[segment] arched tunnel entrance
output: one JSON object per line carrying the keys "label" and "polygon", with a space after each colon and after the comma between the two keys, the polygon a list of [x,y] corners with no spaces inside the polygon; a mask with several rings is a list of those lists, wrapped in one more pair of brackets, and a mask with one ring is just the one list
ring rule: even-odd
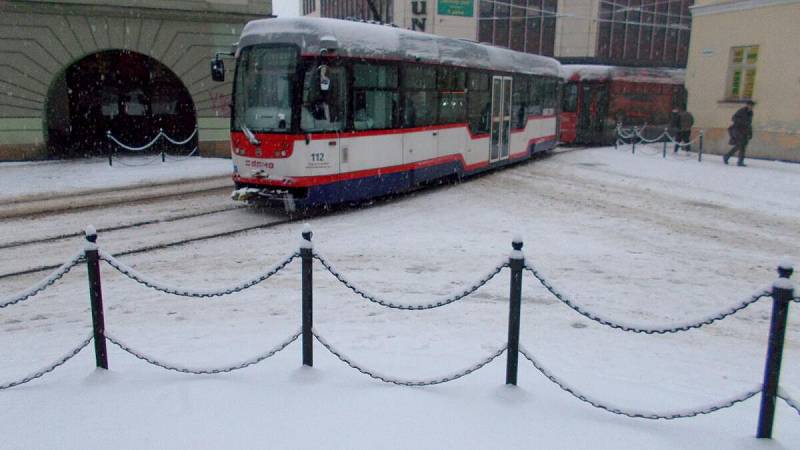
{"label": "arched tunnel entrance", "polygon": [[[179,78],[167,67],[151,57],[126,50],[108,50],[88,55],[66,68],[50,87],[46,117],[47,143],[51,156],[64,157],[105,154],[109,149],[120,150],[107,137],[108,131],[121,142],[132,147],[141,146],[149,142],[162,130],[175,140],[184,140],[194,132],[196,125],[196,112],[191,96]],[[182,147],[192,149],[197,143],[197,136]],[[162,138],[158,143],[167,144]],[[153,151],[159,150],[159,146],[154,146]]]}

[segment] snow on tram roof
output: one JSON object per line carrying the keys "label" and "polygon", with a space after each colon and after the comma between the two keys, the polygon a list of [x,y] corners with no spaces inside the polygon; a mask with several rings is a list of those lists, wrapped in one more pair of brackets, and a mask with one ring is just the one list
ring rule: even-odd
{"label": "snow on tram roof", "polygon": [[539,75],[559,76],[559,63],[553,58],[513,51],[503,48],[382,25],[334,19],[301,17],[263,19],[250,22],[244,27],[238,46],[242,48],[251,45],[267,43],[286,43],[298,45],[303,54],[319,54],[322,49],[320,39],[335,39],[338,46],[335,54],[345,57],[377,58],[429,62],[439,62],[460,66]]}
{"label": "snow on tram roof", "polygon": [[566,64],[561,66],[561,78],[568,81],[586,80],[595,81],[612,79],[614,80],[645,83],[655,83],[684,84],[685,76],[685,69],[637,67],[624,67],[618,66]]}

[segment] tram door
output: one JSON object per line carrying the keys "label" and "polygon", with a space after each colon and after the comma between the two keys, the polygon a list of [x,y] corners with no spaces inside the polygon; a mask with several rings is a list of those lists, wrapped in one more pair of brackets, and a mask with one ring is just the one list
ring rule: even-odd
{"label": "tram door", "polygon": [[490,162],[508,159],[509,155],[509,145],[511,125],[512,77],[494,76],[492,84],[491,138]]}
{"label": "tram door", "polygon": [[604,124],[607,113],[608,105],[608,87],[604,84],[582,83],[582,91],[577,128],[577,138],[579,142],[586,143],[595,143],[602,141]]}

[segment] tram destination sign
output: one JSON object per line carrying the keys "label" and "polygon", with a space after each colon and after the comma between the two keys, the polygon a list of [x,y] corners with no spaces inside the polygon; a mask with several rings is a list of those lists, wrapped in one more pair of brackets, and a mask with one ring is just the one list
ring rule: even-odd
{"label": "tram destination sign", "polygon": [[438,14],[441,15],[459,16],[466,17],[472,17],[474,12],[473,7],[474,3],[473,0],[438,0]]}

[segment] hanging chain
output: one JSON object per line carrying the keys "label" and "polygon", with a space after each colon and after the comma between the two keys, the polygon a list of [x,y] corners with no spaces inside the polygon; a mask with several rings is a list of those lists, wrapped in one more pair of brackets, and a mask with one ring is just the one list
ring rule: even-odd
{"label": "hanging chain", "polygon": [[603,404],[584,395],[570,387],[564,382],[560,380],[548,371],[529,354],[524,348],[520,347],[520,353],[533,364],[534,367],[543,375],[562,389],[578,399],[592,406],[615,414],[629,417],[656,420],[662,419],[667,420],[672,420],[682,418],[688,418],[711,413],[724,409],[729,408],[738,403],[748,400],[761,392],[761,387],[748,391],[734,398],[719,403],[714,405],[695,410],[662,414],[625,410],[615,407]]}
{"label": "hanging chain", "polygon": [[440,384],[458,379],[472,373],[486,365],[498,357],[507,350],[507,344],[501,347],[488,357],[461,371],[446,376],[425,380],[405,380],[386,376],[365,368],[357,364],[341,352],[336,349],[315,331],[312,331],[314,336],[319,343],[340,360],[352,368],[375,379],[391,384],[416,387]]}
{"label": "hanging chain", "polygon": [[367,293],[353,284],[333,267],[327,260],[315,251],[313,256],[340,282],[352,291],[369,301],[385,307],[403,310],[426,310],[441,307],[455,302],[461,300],[479,289],[485,285],[492,279],[504,268],[508,266],[508,263],[503,263],[497,266],[484,277],[468,288],[458,294],[454,294],[449,297],[430,304],[408,305],[399,304],[383,300]]}
{"label": "hanging chain", "polygon": [[204,291],[196,290],[182,289],[167,285],[151,279],[139,273],[129,266],[116,259],[111,255],[101,250],[100,257],[121,273],[131,279],[147,287],[163,292],[180,296],[199,298],[207,298],[227,295],[245,290],[262,282],[276,274],[282,270],[290,263],[299,256],[299,253],[295,252],[284,260],[276,265],[271,269],[233,287],[216,290],[210,290]]}
{"label": "hanging chain", "polygon": [[76,254],[68,261],[59,267],[47,277],[27,290],[18,294],[15,296],[0,302],[0,308],[4,308],[8,306],[16,304],[25,300],[45,290],[66,275],[70,270],[83,261],[84,257],[83,251]]}
{"label": "hanging chain", "polygon": [[48,373],[51,372],[74,357],[87,346],[93,340],[93,335],[91,334],[76,347],[61,358],[51,365],[32,374],[20,380],[0,385],[0,390],[4,390],[16,386],[27,383],[35,379],[39,378]]}
{"label": "hanging chain", "polygon": [[750,298],[731,308],[709,317],[692,323],[684,324],[670,327],[648,328],[627,325],[610,321],[585,310],[567,298],[544,278],[539,273],[532,265],[526,265],[525,270],[531,272],[538,281],[551,293],[559,300],[572,309],[583,316],[606,326],[624,331],[648,334],[662,334],[682,332],[712,324],[734,314],[756,302],[763,298],[772,296],[769,291],[764,291],[753,294]]}
{"label": "hanging chain", "polygon": [[226,373],[245,368],[249,366],[254,365],[274,355],[284,349],[293,342],[301,335],[301,331],[298,331],[282,342],[267,352],[250,359],[241,363],[221,368],[203,369],[195,369],[177,366],[162,362],[135,350],[134,350],[107,333],[105,335],[106,339],[117,346],[124,351],[139,359],[156,366],[169,370],[190,374],[213,374]]}
{"label": "hanging chain", "polygon": [[800,404],[793,399],[787,394],[783,388],[779,388],[777,395],[777,397],[785,401],[787,405],[795,410],[800,415]]}

